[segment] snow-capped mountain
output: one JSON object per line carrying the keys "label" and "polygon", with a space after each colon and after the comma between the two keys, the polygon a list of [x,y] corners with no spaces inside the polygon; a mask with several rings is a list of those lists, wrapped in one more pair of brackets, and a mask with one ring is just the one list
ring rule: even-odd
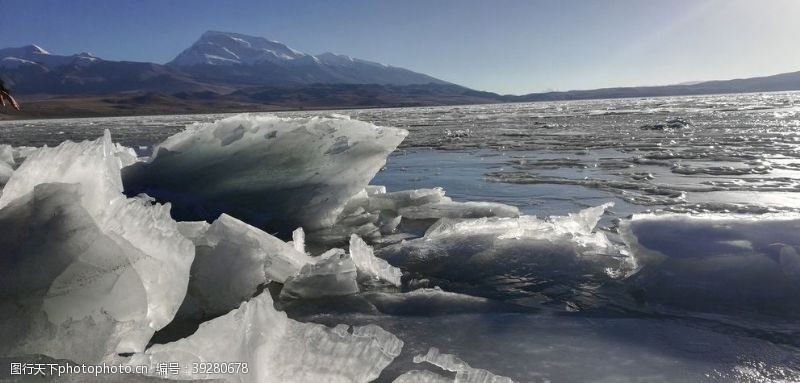
{"label": "snow-capped mountain", "polygon": [[37,45],[29,45],[21,47],[0,49],[0,68],[9,69],[27,65],[34,66],[40,66],[48,69],[52,69],[60,66],[72,64],[82,66],[88,65],[96,62],[100,59],[87,52],[66,56],[52,54]]}
{"label": "snow-capped mountain", "polygon": [[378,84],[382,85],[449,84],[429,76],[404,69],[330,53],[315,56],[298,51],[276,41],[234,33],[210,31],[203,34],[199,40],[166,65],[152,63],[104,60],[89,53],[66,55],[53,54],[37,45],[0,49],[0,74],[8,87],[20,94],[105,94],[130,91],[189,92],[231,92],[247,86],[302,86],[312,84]]}
{"label": "snow-capped mountain", "polygon": [[264,62],[278,62],[294,60],[308,55],[293,49],[279,42],[268,40],[264,38],[224,32],[208,31],[202,35],[200,39],[177,56],[169,65],[180,66],[207,65],[252,65]]}
{"label": "snow-capped mountain", "polygon": [[445,82],[423,74],[366,60],[356,59],[349,56],[326,53],[315,56],[293,49],[279,42],[257,37],[228,32],[210,31],[205,33],[191,46],[166,65],[180,68],[200,78],[216,82],[228,82],[253,85],[275,85],[319,83],[380,84],[402,85],[431,83],[446,84]]}

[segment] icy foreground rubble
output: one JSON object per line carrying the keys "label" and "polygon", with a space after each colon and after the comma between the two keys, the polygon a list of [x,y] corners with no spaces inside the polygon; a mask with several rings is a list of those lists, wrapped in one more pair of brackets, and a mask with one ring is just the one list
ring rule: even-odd
{"label": "icy foreground rubble", "polygon": [[[393,191],[367,183],[406,132],[339,118],[288,119],[241,115],[209,124],[200,124],[168,139],[150,162],[141,164],[130,149],[113,144],[108,133],[98,140],[24,152],[0,147],[0,163],[8,164],[11,173],[0,197],[0,265],[0,357],[38,354],[81,362],[118,361],[155,367],[161,363],[226,362],[248,363],[247,374],[194,374],[182,367],[180,379],[216,378],[240,382],[364,382],[374,380],[400,353],[404,342],[375,325],[329,327],[292,320],[272,305],[274,296],[286,310],[321,307],[393,317],[453,316],[459,313],[528,312],[513,304],[568,303],[566,311],[581,310],[590,299],[605,303],[604,286],[624,287],[620,295],[635,295],[637,310],[662,304],[674,308],[719,312],[732,307],[795,317],[800,310],[800,243],[791,239],[800,227],[798,216],[748,220],[729,217],[639,216],[623,221],[620,231],[631,252],[596,226],[612,203],[590,208],[565,216],[542,219],[521,214],[517,208],[499,203],[452,201],[441,188]],[[410,371],[397,378],[396,382],[508,382],[512,380],[468,365],[459,358],[433,350],[413,358],[451,372]],[[146,195],[124,196],[123,183],[182,204],[178,214]],[[176,339],[173,325],[153,338],[153,334],[170,323],[181,326],[187,318],[200,328],[193,334],[167,344],[158,343]],[[174,215],[217,218],[212,221],[175,222]],[[256,226],[261,224],[281,227],[274,236]],[[493,291],[500,291],[505,302],[494,300]],[[467,285],[470,295],[456,293]],[[702,234],[703,241],[685,241]]]}
{"label": "icy foreground rubble", "polygon": [[173,202],[173,216],[185,220],[213,219],[224,212],[259,227],[273,227],[281,230],[300,226],[310,230],[333,225],[345,202],[365,186],[385,163],[386,158],[408,134],[405,130],[381,127],[340,116],[329,118],[286,118],[242,114],[211,123],[197,123],[159,144],[151,161],[134,165],[124,170],[125,189],[130,194],[146,193],[158,199]]}
{"label": "icy foreground rubble", "polygon": [[152,372],[159,363],[177,362],[183,366],[189,366],[194,362],[212,362],[247,363],[249,371],[245,374],[192,374],[187,370],[181,370],[181,378],[217,378],[238,382],[365,382],[375,380],[381,372],[401,351],[403,342],[393,335],[374,325],[350,328],[345,325],[330,328],[317,324],[300,323],[286,317],[285,313],[275,310],[269,293],[265,292],[245,303],[240,307],[221,317],[203,323],[193,335],[175,342],[151,347],[146,353],[135,356],[130,362],[134,365],[150,365]]}
{"label": "icy foreground rubble", "polygon": [[133,160],[130,151],[113,144],[107,130],[103,138],[93,141],[78,143],[66,142],[54,148],[42,148],[30,154],[13,174],[0,197],[0,235],[0,246],[4,249],[0,271],[3,331],[0,346],[2,355],[36,353],[83,362],[96,362],[111,354],[142,351],[154,332],[171,321],[185,295],[194,251],[192,244],[178,233],[177,225],[169,216],[169,205],[153,204],[145,198],[127,198],[122,194],[121,167]]}
{"label": "icy foreground rubble", "polygon": [[[214,361],[249,362],[249,374],[216,376],[229,381],[319,381],[364,382],[372,380],[399,354],[403,342],[376,326],[326,328],[321,325],[300,323],[275,310],[268,291],[252,298],[266,282],[288,283],[310,267],[320,266],[342,256],[350,260],[352,293],[357,292],[356,267],[349,254],[337,249],[315,258],[306,254],[302,229],[295,232],[293,243],[285,242],[239,220],[224,214],[210,224],[203,222],[175,222],[170,216],[170,204],[160,205],[145,195],[128,199],[122,192],[121,168],[137,161],[130,150],[113,144],[107,131],[101,139],[78,143],[66,142],[54,148],[42,148],[31,153],[9,180],[0,201],[0,245],[5,250],[0,259],[0,357],[40,355],[86,363],[117,362],[125,358],[117,354],[133,354],[133,364],[160,360],[177,361]],[[189,299],[206,315],[223,315],[204,324],[189,338],[144,350],[154,333],[171,322],[184,299]],[[375,268],[371,248],[363,243],[358,264],[369,274],[398,275],[391,267]],[[311,283],[303,288],[319,292],[319,286]]]}

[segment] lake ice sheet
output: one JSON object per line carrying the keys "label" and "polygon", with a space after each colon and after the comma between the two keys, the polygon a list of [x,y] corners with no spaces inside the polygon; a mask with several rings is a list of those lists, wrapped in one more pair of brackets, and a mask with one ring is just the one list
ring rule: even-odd
{"label": "lake ice sheet", "polygon": [[[575,241],[516,239],[499,235],[469,236],[449,242],[427,241],[423,236],[437,218],[401,221],[397,230],[411,234],[405,245],[392,240],[391,217],[376,217],[375,231],[358,233],[405,273],[402,288],[361,280],[360,293],[321,300],[281,299],[275,303],[294,319],[328,324],[379,325],[405,342],[402,352],[377,379],[386,382],[410,370],[428,369],[452,381],[454,373],[412,360],[433,347],[462,359],[471,366],[519,381],[800,381],[800,289],[796,215],[798,209],[800,93],[759,94],[451,107],[339,111],[353,118],[408,129],[410,134],[371,183],[386,186],[389,191],[442,187],[455,202],[496,202],[518,207],[520,215],[563,216],[612,201],[593,235],[602,236],[603,250],[586,252],[574,246]],[[148,156],[154,144],[191,122],[217,120],[223,115],[0,122],[0,141],[17,147],[2,158],[14,169],[28,153],[24,145],[56,144],[66,139],[95,139],[108,127],[116,140]],[[347,246],[348,232],[308,232],[306,249],[316,255],[315,238],[327,243],[321,247]],[[401,248],[425,245],[444,259],[431,263]],[[368,211],[350,211],[352,223],[371,215]],[[327,115],[331,112],[294,112],[281,116]],[[588,263],[566,262],[588,256]],[[514,218],[488,218],[500,222]]]}

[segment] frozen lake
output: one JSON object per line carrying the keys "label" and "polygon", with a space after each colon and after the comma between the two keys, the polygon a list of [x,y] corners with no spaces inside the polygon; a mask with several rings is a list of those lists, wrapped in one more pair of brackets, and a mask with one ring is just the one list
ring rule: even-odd
{"label": "frozen lake", "polygon": [[[611,260],[633,253],[649,260],[635,265],[625,277],[608,277],[603,265],[577,265],[557,260],[564,251],[561,239],[544,234],[526,245],[507,245],[501,251],[470,239],[450,238],[434,245],[459,251],[449,260],[421,261],[415,257],[433,250],[421,248],[410,254],[387,245],[377,254],[414,275],[415,286],[406,285],[399,291],[374,290],[343,298],[287,303],[284,307],[292,318],[320,323],[377,324],[406,342],[403,352],[381,375],[380,381],[389,381],[405,371],[422,367],[410,359],[432,347],[457,355],[470,364],[522,382],[664,382],[687,381],[730,382],[800,382],[800,254],[800,140],[800,92],[442,107],[277,113],[286,117],[340,114],[379,125],[406,128],[410,134],[371,183],[386,186],[389,191],[441,187],[456,201],[490,201],[516,206],[522,214],[540,217],[563,216],[613,201],[596,230],[607,237],[615,252],[599,254]],[[15,146],[53,146],[65,140],[96,139],[107,128],[116,141],[133,148],[141,155],[151,155],[154,145],[194,122],[209,122],[228,115],[186,115],[0,122],[0,143]],[[442,288],[415,295],[417,288]]]}

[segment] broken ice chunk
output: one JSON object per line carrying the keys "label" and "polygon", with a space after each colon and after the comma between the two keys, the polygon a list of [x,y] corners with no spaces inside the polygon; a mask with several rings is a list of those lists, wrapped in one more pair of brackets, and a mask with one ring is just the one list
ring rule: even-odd
{"label": "broken ice chunk", "polygon": [[[325,247],[346,245],[350,236],[354,234],[369,240],[377,240],[381,235],[381,230],[375,224],[378,219],[378,214],[363,214],[357,217],[353,216],[338,222],[334,227],[317,230],[308,233],[308,241],[317,245],[321,245]],[[376,222],[365,222],[361,219],[368,219]]]}
{"label": "broken ice chunk", "polygon": [[153,333],[171,321],[185,294],[193,251],[191,243],[178,234],[176,224],[168,217],[168,207],[151,205],[149,201],[121,198],[109,203],[107,219],[100,225],[81,203],[83,188],[76,184],[45,183],[34,186],[33,191],[13,201],[0,210],[0,226],[13,229],[0,231],[0,287],[0,355],[40,354],[83,362],[97,362],[112,354],[142,351]]}
{"label": "broken ice chunk", "polygon": [[513,218],[519,216],[519,211],[516,207],[500,203],[484,202],[462,202],[443,201],[421,205],[399,208],[398,213],[402,216],[408,219],[428,219],[451,218],[471,218],[494,217],[506,217]]}
{"label": "broken ice chunk", "polygon": [[174,202],[173,215],[184,220],[212,219],[221,213],[227,213],[259,227],[272,227],[279,230],[301,226],[309,230],[332,226],[348,199],[363,189],[385,162],[387,157],[408,134],[405,130],[375,126],[369,123],[342,118],[282,118],[271,116],[242,114],[214,122],[191,125],[184,131],[170,137],[158,146],[150,162],[136,164],[124,170],[126,192],[130,194],[146,193],[159,199]]}
{"label": "broken ice chunk", "polygon": [[292,232],[292,246],[299,252],[304,254],[306,253],[305,246],[305,234],[302,228],[298,228]]}
{"label": "broken ice chunk", "polygon": [[456,356],[451,354],[442,354],[436,347],[431,347],[425,355],[418,355],[413,358],[414,363],[419,363],[426,362],[432,364],[448,371],[456,372],[456,376],[453,382],[474,383],[513,383],[514,381],[507,377],[496,375],[487,370],[470,367],[467,363]]}
{"label": "broken ice chunk", "polygon": [[181,234],[188,239],[192,240],[196,244],[207,244],[203,239],[207,232],[210,226],[210,224],[204,221],[186,221],[184,222],[177,222],[178,229]]}
{"label": "broken ice chunk", "polygon": [[[0,197],[0,206],[7,223],[2,226],[16,229],[3,232],[3,262],[10,262],[9,267],[3,267],[7,301],[23,312],[4,321],[28,320],[32,326],[9,334],[12,339],[28,339],[19,343],[10,340],[6,345],[24,345],[26,351],[82,361],[96,361],[101,353],[141,351],[153,333],[171,321],[185,296],[190,268],[194,255],[193,245],[180,234],[176,224],[169,216],[170,205],[153,204],[146,198],[126,198],[122,193],[120,147],[111,141],[110,133],[106,130],[102,139],[77,143],[67,141],[54,148],[43,147],[32,151],[13,174]],[[47,322],[37,320],[41,309],[46,312]]]}
{"label": "broken ice chunk", "polygon": [[193,239],[196,244],[196,257],[191,269],[191,277],[189,287],[189,294],[196,299],[201,311],[206,314],[223,314],[237,307],[256,293],[261,285],[273,281],[284,283],[290,277],[298,273],[304,265],[312,263],[312,258],[298,251],[290,245],[271,235],[226,214],[223,214],[209,226],[204,235]]}
{"label": "broken ice chunk", "polygon": [[352,259],[342,249],[332,249],[318,257],[313,264],[308,264],[303,267],[298,274],[288,278],[281,291],[280,295],[281,299],[309,299],[330,296],[335,296],[355,294],[359,291],[357,283],[357,271]]}
{"label": "broken ice chunk", "polygon": [[[452,284],[443,286],[457,288],[458,283],[466,283],[500,291],[507,295],[509,291],[518,291],[524,295],[520,285],[530,285],[531,292],[541,293],[537,287],[544,280],[559,281],[559,291],[581,291],[581,286],[588,281],[609,280],[626,276],[635,269],[635,261],[617,246],[602,232],[584,231],[584,224],[574,224],[568,219],[543,220],[530,216],[515,218],[442,219],[428,229],[422,238],[408,240],[379,249],[376,255],[409,272],[424,277],[442,278]],[[592,209],[593,217],[599,219],[604,209]],[[584,215],[576,215],[574,220],[583,220]],[[563,300],[566,294],[552,294]]]}
{"label": "broken ice chunk", "polygon": [[350,244],[349,251],[354,263],[360,272],[370,278],[379,279],[390,283],[395,286],[401,286],[402,270],[392,266],[384,260],[375,256],[371,247],[364,242],[361,238],[354,234],[350,238]]}
{"label": "broken ice chunk", "polygon": [[587,234],[594,230],[606,210],[611,209],[614,205],[613,201],[599,206],[584,209],[577,213],[570,213],[566,216],[561,216],[551,217],[549,220],[562,230],[565,231]]}
{"label": "broken ice chunk", "polygon": [[345,325],[329,328],[319,324],[301,323],[288,318],[285,313],[277,311],[268,292],[264,292],[226,315],[203,323],[193,335],[175,342],[153,346],[144,353],[135,355],[129,363],[133,365],[149,365],[152,372],[159,363],[178,363],[182,366],[190,366],[195,362],[247,363],[248,373],[232,373],[194,372],[189,369],[181,369],[179,378],[219,378],[232,382],[366,382],[376,379],[382,370],[399,355],[403,345],[401,340],[377,326],[372,325],[350,328]]}

